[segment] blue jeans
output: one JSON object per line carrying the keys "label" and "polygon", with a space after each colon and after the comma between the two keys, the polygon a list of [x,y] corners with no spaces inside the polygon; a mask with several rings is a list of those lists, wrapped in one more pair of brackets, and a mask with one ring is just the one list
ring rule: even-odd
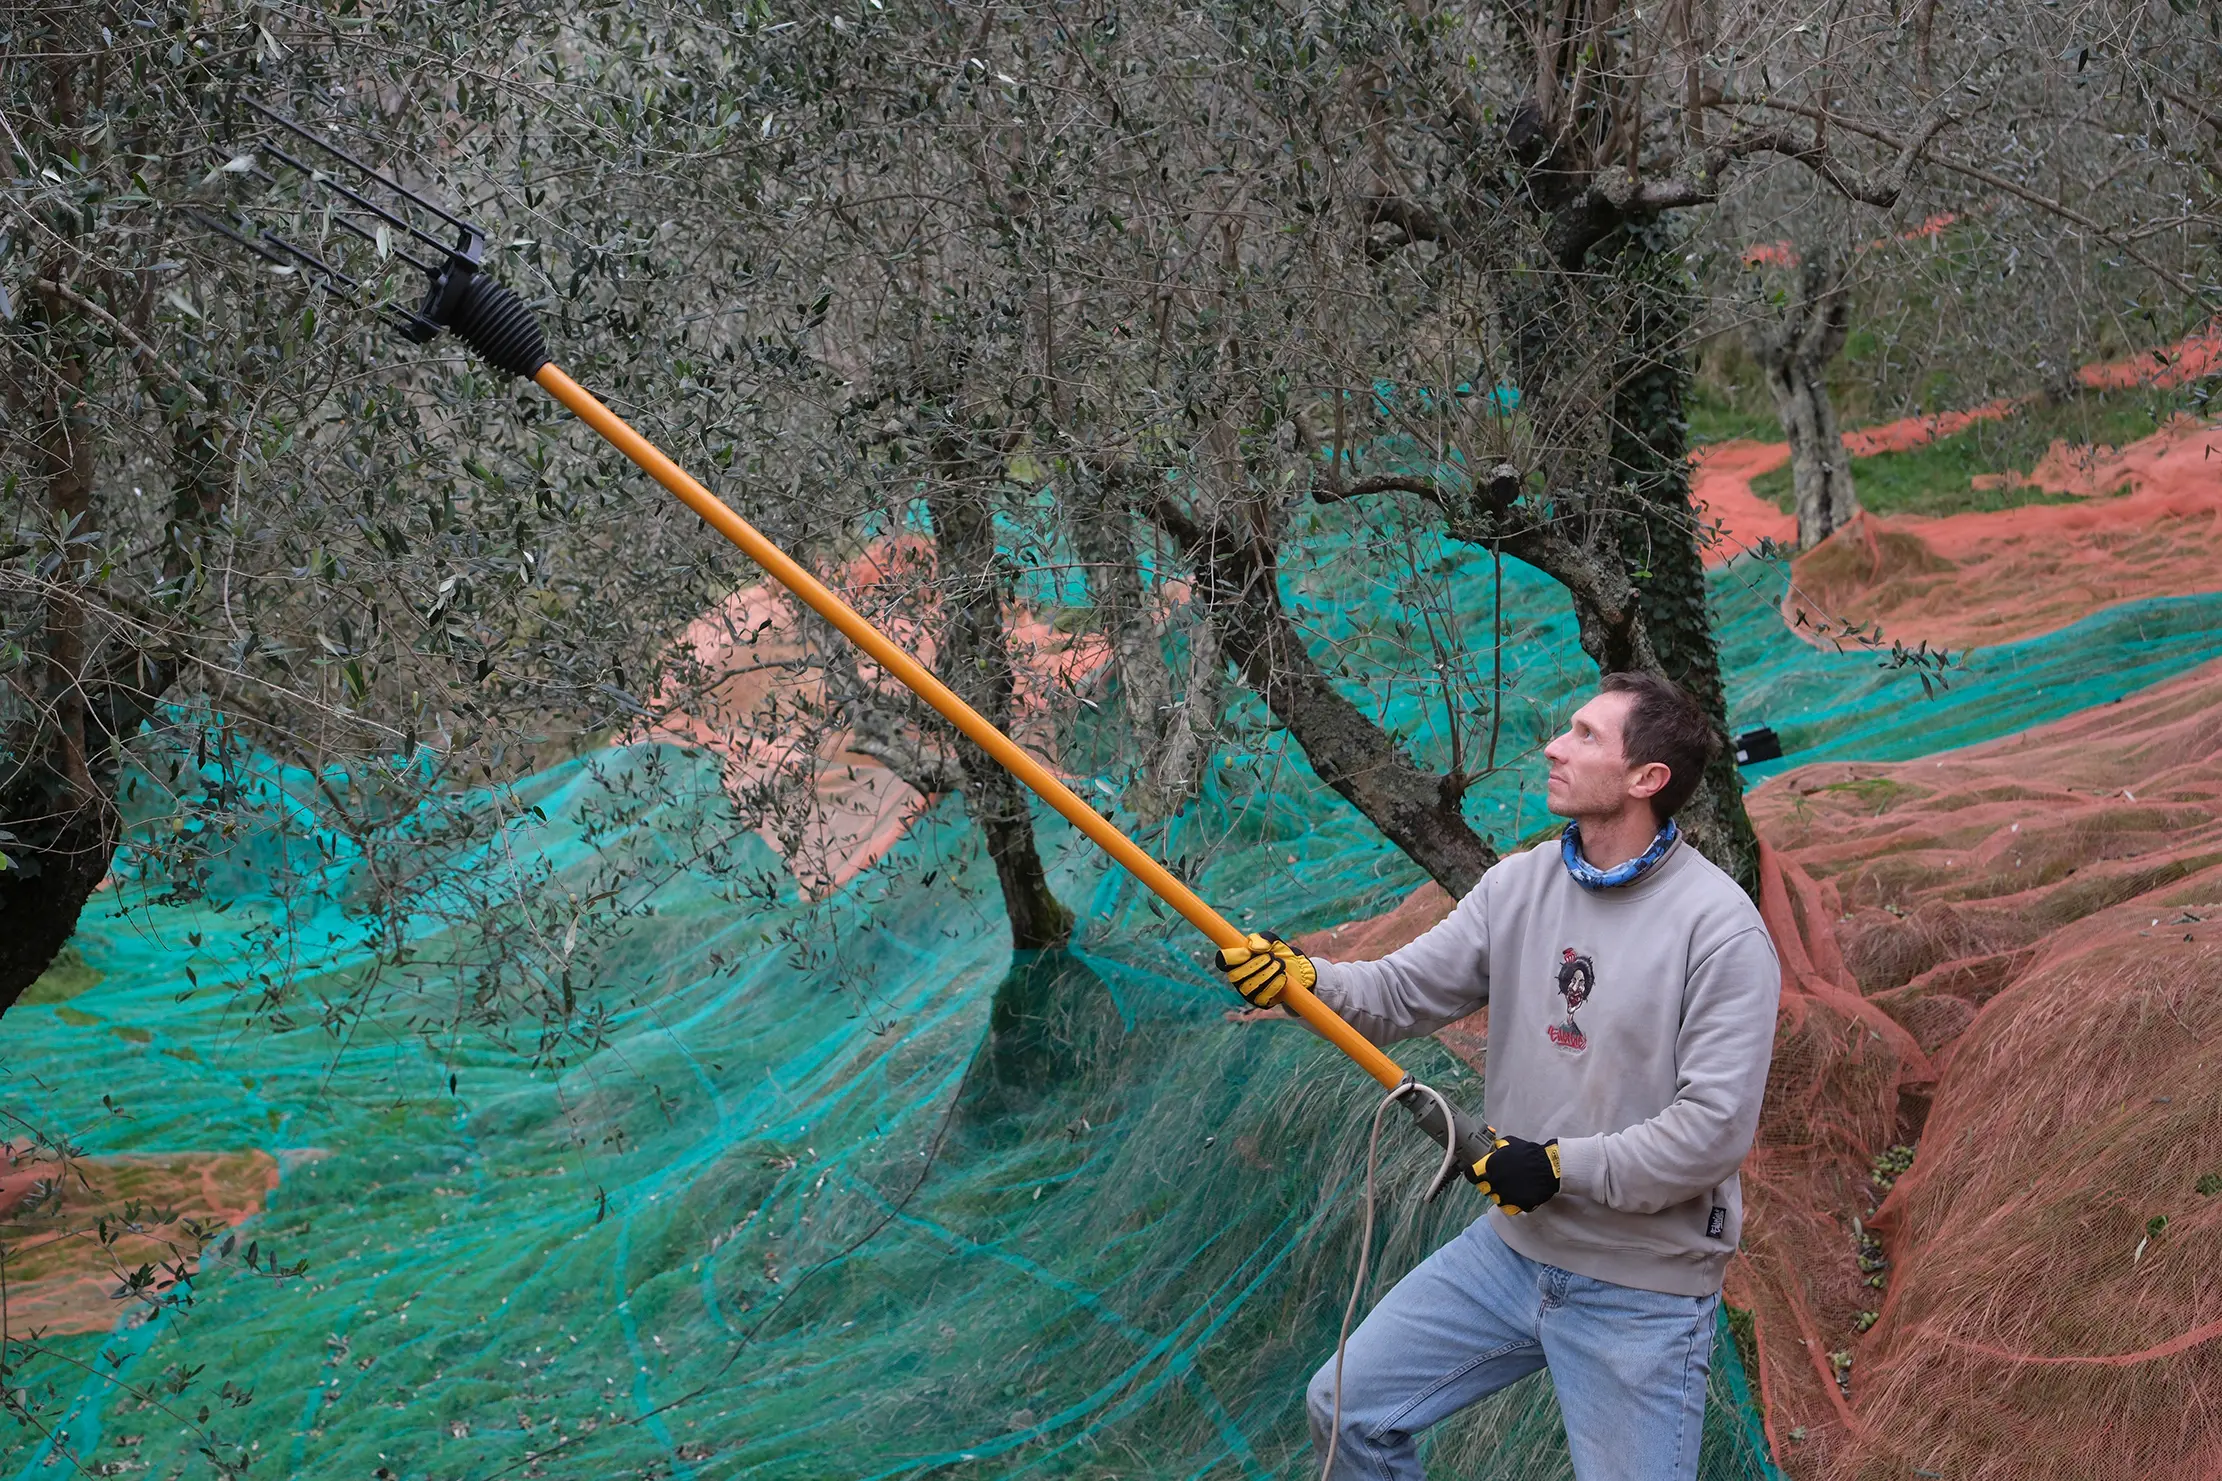
{"label": "blue jeans", "polygon": [[[1341,1378],[1341,1433],[1333,1480],[1418,1481],[1417,1436],[1429,1426],[1546,1365],[1559,1398],[1577,1481],[1692,1481],[1697,1476],[1717,1296],[1674,1296],[1612,1284],[1532,1261],[1506,1246],[1485,1215],[1407,1274],[1349,1336]],[[1324,1458],[1333,1430],[1336,1366],[1332,1356],[1311,1381],[1307,1398],[1316,1455]]]}

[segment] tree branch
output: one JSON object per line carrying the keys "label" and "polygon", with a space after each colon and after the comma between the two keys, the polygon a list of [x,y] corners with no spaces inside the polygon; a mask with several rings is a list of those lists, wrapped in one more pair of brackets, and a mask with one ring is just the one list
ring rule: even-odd
{"label": "tree branch", "polygon": [[[2211,308],[2212,300],[2137,249],[2133,239],[2062,202],[2046,197],[2005,177],[1942,154],[1928,156],[1932,164],[1990,186],[2102,237],[2192,302]],[[1764,107],[1811,117],[1820,111],[1809,107],[1768,99],[1751,100],[1719,95],[1715,101],[1722,107]],[[1832,124],[1846,131],[1883,142],[1897,142],[1883,130],[1832,113]]]}
{"label": "tree branch", "polygon": [[1432,479],[1398,474],[1387,474],[1366,477],[1341,487],[1315,487],[1312,496],[1316,503],[1328,504],[1385,492],[1405,492],[1419,495],[1440,508],[1448,508],[1442,491]]}
{"label": "tree branch", "polygon": [[849,749],[880,763],[919,793],[931,797],[964,790],[962,768],[954,755],[918,733],[905,734],[902,722],[866,695],[847,710],[851,726]]}
{"label": "tree branch", "polygon": [[1308,650],[1301,631],[1280,602],[1274,549],[1245,531],[1216,524],[1205,526],[1181,513],[1169,498],[1159,493],[1151,498],[1149,514],[1183,546],[1210,623],[1218,629],[1226,656],[1303,750],[1313,771],[1456,897],[1464,894],[1497,859],[1493,849],[1467,824],[1457,805],[1465,778],[1426,775],[1400,745],[1342,692]]}
{"label": "tree branch", "polygon": [[2168,101],[2184,109],[2209,126],[2222,131],[2222,114],[2171,87],[2157,78],[2149,78],[2146,83]]}
{"label": "tree branch", "polygon": [[[1727,139],[1684,153],[1651,172],[1625,166],[1599,172],[1569,204],[1553,213],[1549,249],[1564,265],[1578,264],[1592,247],[1624,221],[1717,202],[1729,167],[1737,160],[1768,152],[1795,160],[1846,197],[1885,209],[1897,203],[1911,170],[1941,130],[1956,119],[1937,101],[1930,103],[1913,135],[1903,140],[1871,130],[1853,130],[1889,142],[1900,151],[1891,166],[1872,177],[1857,172],[1826,147],[1818,127],[1813,138],[1802,138],[1782,129],[1733,128]],[[1712,106],[1727,106],[1720,93],[1708,91],[1706,101]]]}
{"label": "tree branch", "polygon": [[1387,223],[1402,231],[1407,242],[1431,241],[1446,242],[1451,235],[1449,225],[1431,208],[1404,197],[1386,194],[1375,194],[1365,198],[1362,206],[1366,226]]}
{"label": "tree branch", "polygon": [[[1884,209],[1896,205],[1913,168],[1942,130],[1960,119],[1944,107],[1941,97],[1928,104],[1912,133],[1901,139],[1879,129],[1854,127],[1826,107],[1816,108],[1764,100],[1758,106],[1774,107],[1811,119],[1815,125],[1814,137],[1802,140],[1784,130],[1766,129],[1733,133],[1718,149],[1731,159],[1769,152],[1798,162],[1845,197]],[[1826,146],[1824,129],[1831,124],[1898,149],[1892,165],[1870,178],[1852,170]],[[1733,101],[1723,97],[1718,101],[1725,106]]]}
{"label": "tree branch", "polygon": [[205,394],[167,365],[147,342],[107,310],[65,284],[44,278],[33,279],[35,291],[63,299],[95,319],[130,347],[135,363],[141,371],[165,382],[204,406],[208,404]]}
{"label": "tree branch", "polygon": [[[1416,494],[1445,510],[1449,507],[1441,487],[1432,479],[1417,475],[1387,474],[1369,476],[1346,484],[1340,476],[1342,450],[1339,444],[1328,449],[1303,411],[1299,410],[1289,414],[1299,446],[1311,462],[1316,476],[1310,493],[1315,503],[1328,504],[1385,492],[1406,492]],[[1184,538],[1167,526],[1168,532]]]}

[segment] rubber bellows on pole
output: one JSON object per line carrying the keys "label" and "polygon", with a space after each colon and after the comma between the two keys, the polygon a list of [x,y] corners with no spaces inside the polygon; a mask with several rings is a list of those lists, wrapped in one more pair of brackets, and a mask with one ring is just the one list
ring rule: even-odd
{"label": "rubber bellows on pole", "polygon": [[473,271],[462,285],[449,327],[489,364],[512,375],[529,379],[550,361],[539,320],[513,290],[480,271]]}

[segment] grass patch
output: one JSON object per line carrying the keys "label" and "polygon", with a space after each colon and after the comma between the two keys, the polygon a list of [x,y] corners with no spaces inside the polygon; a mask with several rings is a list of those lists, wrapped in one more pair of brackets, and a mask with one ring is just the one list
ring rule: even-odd
{"label": "grass patch", "polygon": [[1723,1300],[1722,1307],[1738,1358],[1753,1389],[1753,1398],[1757,1400],[1758,1365],[1759,1359],[1756,1337],[1756,1325],[1753,1311],[1733,1305]]}
{"label": "grass patch", "polygon": [[1832,784],[1816,789],[1819,793],[1847,793],[1860,804],[1871,804],[1878,815],[1886,810],[1903,794],[1911,790],[1907,785],[1887,778],[1866,778]]}
{"label": "grass patch", "polygon": [[[1978,475],[2027,472],[2058,440],[2074,445],[2120,446],[2151,434],[2168,418],[2193,404],[2185,393],[2138,390],[2089,395],[2056,404],[2035,401],[2004,421],[1978,423],[1959,433],[1906,451],[1852,459],[1852,471],[1861,506],[1879,514],[1941,515],[1966,512],[1992,512],[2035,504],[2075,502],[2074,496],[2054,494],[2028,486],[1976,489],[1971,482]],[[1788,465],[1752,479],[1753,492],[1787,512],[1795,512],[1793,477]]]}
{"label": "grass patch", "polygon": [[1700,379],[1693,384],[1685,407],[1691,444],[1695,446],[1743,438],[1764,441],[1780,441],[1783,435],[1772,401],[1763,387],[1710,382]]}
{"label": "grass patch", "polygon": [[103,974],[89,965],[74,946],[65,946],[42,975],[21,994],[17,1003],[28,1006],[63,1004],[96,986],[103,980]]}
{"label": "grass patch", "polygon": [[[1854,481],[1860,506],[1878,514],[1936,516],[1968,512],[1992,512],[2038,504],[2078,502],[2076,496],[2052,493],[2029,485],[1976,489],[1970,481],[1976,473],[2004,471],[1979,464],[1970,467],[1961,458],[1928,456],[1936,449],[1923,448],[1853,460]],[[1787,513],[1795,513],[1794,480],[1788,466],[1751,479],[1752,491]]]}

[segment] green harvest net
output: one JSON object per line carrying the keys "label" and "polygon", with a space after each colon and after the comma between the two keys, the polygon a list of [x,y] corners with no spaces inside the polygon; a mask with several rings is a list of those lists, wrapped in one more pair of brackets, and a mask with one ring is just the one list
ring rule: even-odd
{"label": "green harvest net", "polygon": [[[312,1260],[306,1276],[277,1284],[211,1252],[186,1313],[68,1339],[29,1377],[68,1408],[60,1443],[91,1471],[206,1474],[178,1422],[117,1389],[189,1367],[252,1387],[252,1405],[219,1416],[266,1476],[1241,1477],[1308,1475],[1301,1388],[1331,1346],[1355,1260],[1356,1202],[1372,1083],[1301,1031],[1229,1027],[1199,939],[1045,814],[1040,831],[1058,889],[1084,919],[1076,951],[1014,964],[988,868],[954,800],[929,814],[885,863],[820,903],[736,880],[784,880],[778,857],[733,819],[712,758],[646,744],[574,760],[531,779],[499,848],[453,846],[427,821],[422,864],[474,889],[564,891],[611,863],[669,875],[628,932],[581,967],[629,989],[606,1050],[558,1075],[479,1041],[427,1043],[402,1022],[364,1025],[345,1054],[318,1029],[242,1028],[223,1003],[247,975],[248,938],[281,925],[307,947],[360,934],[344,917],[354,859],[301,808],[292,830],[238,841],[230,907],[149,907],[129,875],[88,909],[76,946],[103,980],[67,1002],[8,1014],[8,1072],[96,1155],[272,1152],[283,1178],[249,1235]],[[1825,755],[1899,758],[2012,731],[2180,672],[2222,650],[2222,597],[2133,603],[2042,639],[1982,653],[1932,702],[1911,676],[1802,644],[1775,615],[1783,571],[1745,559],[1713,578],[1738,724],[1771,722],[1799,762]],[[1235,920],[1297,932],[1379,912],[1420,877],[1262,725],[1214,765],[1200,801],[1155,845]],[[1287,595],[1359,675],[1371,645],[1392,645],[1410,580],[1438,580],[1459,613],[1489,611],[1488,560],[1422,546],[1408,572],[1375,570],[1363,527],[1323,518]],[[1592,677],[1554,587],[1507,562],[1509,755],[1548,734]],[[1569,1475],[1548,1379],[1537,1375],[1443,1427],[1427,1442],[1434,1474],[1485,1480]],[[1385,1135],[1380,1281],[1389,1282],[1478,1211],[1463,1188],[1427,1209],[1412,1197],[1434,1157],[1399,1124]],[[1703,1474],[1715,1481],[1772,1475],[1726,1331],[1716,1348]],[[1543,824],[1532,755],[1469,796],[1475,823],[1504,847]],[[1439,704],[1400,688],[1370,698],[1420,751],[1440,751]],[[1478,1107],[1478,1078],[1430,1041],[1402,1047],[1401,1063]],[[20,1431],[3,1461],[12,1477],[67,1474],[55,1440]],[[265,798],[307,797],[310,779],[248,760],[224,780]],[[254,867],[283,853],[323,870],[316,889],[256,890]],[[340,944],[315,969],[339,983],[367,966]],[[436,961],[444,939],[428,924],[412,948]],[[988,1034],[999,987],[1010,1016]]]}

